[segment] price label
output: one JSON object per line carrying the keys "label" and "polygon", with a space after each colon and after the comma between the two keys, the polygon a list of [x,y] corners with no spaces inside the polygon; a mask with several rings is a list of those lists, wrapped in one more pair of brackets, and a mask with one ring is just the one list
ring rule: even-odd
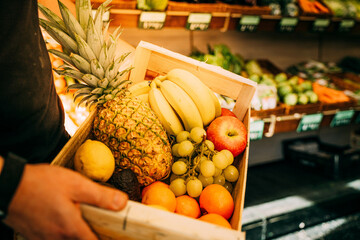
{"label": "price label", "polygon": [[341,32],[348,32],[353,28],[355,24],[355,20],[351,19],[346,19],[342,20],[339,24],[339,28],[338,31]]}
{"label": "price label", "polygon": [[238,30],[242,32],[254,32],[256,31],[258,26],[260,22],[260,16],[244,15],[246,16],[242,16],[239,22]]}
{"label": "price label", "polygon": [[209,13],[190,13],[187,20],[186,28],[189,30],[202,30],[200,31],[206,30],[208,29],[212,18],[212,15]]}
{"label": "price label", "polygon": [[323,115],[322,113],[318,113],[316,114],[304,115],[300,121],[300,122],[297,128],[297,132],[302,132],[315,130],[319,129],[319,127],[323,117]]}
{"label": "price label", "polygon": [[296,18],[282,18],[279,24],[279,31],[284,32],[293,32],[298,23],[298,19]]}
{"label": "price label", "polygon": [[311,29],[315,32],[324,32],[330,24],[330,19],[316,19],[313,24],[313,29]]}
{"label": "price label", "polygon": [[353,110],[346,110],[344,111],[340,111],[336,113],[330,124],[331,127],[335,127],[339,126],[348,125],[350,124],[353,117],[355,113],[355,111]]}
{"label": "price label", "polygon": [[250,123],[250,140],[258,140],[262,139],[263,135],[264,127],[264,121],[262,120],[257,120]]}
{"label": "price label", "polygon": [[164,24],[165,24],[166,14],[165,12],[141,12],[139,19],[138,26],[139,28],[144,29],[154,29],[158,30],[163,28]]}

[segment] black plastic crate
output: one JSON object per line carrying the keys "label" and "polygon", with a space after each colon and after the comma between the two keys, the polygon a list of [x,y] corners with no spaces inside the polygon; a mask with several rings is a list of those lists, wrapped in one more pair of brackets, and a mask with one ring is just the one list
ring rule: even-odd
{"label": "black plastic crate", "polygon": [[357,173],[360,168],[360,149],[354,148],[347,146],[342,147],[321,142],[319,138],[315,136],[316,137],[310,137],[287,140],[283,141],[283,149],[284,159],[304,168],[314,171],[334,179],[339,179]]}

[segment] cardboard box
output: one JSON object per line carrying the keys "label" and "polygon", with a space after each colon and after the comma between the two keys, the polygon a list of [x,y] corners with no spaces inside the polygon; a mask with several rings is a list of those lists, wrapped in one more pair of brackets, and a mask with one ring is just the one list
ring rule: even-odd
{"label": "cardboard box", "polygon": [[[233,192],[235,210],[230,222],[233,230],[228,229],[177,214],[155,209],[134,201],[129,201],[126,208],[118,213],[86,205],[81,206],[84,217],[101,239],[173,239],[222,240],[245,239],[245,235],[241,230],[241,218],[244,204],[246,180],[248,164],[249,144],[246,149],[233,163],[238,167],[240,174]],[[161,74],[165,74],[173,68],[181,68],[189,71],[197,76],[214,91],[237,100],[234,111],[238,118],[243,121],[249,132],[250,104],[256,88],[256,83],[218,67],[204,63],[146,42],[140,42],[135,51],[133,69],[130,74],[130,80],[134,82],[144,81],[146,73],[150,71]],[[73,168],[73,157],[77,149],[91,134],[93,120],[96,114],[96,109],[89,116],[53,161],[52,164],[69,168]]]}

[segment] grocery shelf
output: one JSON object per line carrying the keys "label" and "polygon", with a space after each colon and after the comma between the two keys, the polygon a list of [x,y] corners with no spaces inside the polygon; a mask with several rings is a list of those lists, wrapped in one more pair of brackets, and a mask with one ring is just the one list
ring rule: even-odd
{"label": "grocery shelf", "polygon": [[[256,15],[244,13],[221,12],[213,11],[209,11],[212,17],[211,21],[208,25],[208,29],[219,30],[223,32],[230,30],[234,30],[250,32],[254,31],[265,32],[302,32],[325,33],[339,33],[360,34],[360,19],[346,19],[330,17],[301,16],[294,18],[270,15]],[[117,26],[121,26],[125,28],[138,28],[140,16],[144,11],[136,9],[126,9],[112,8],[110,11],[111,24]],[[189,15],[195,11],[186,11],[168,10],[163,12],[151,12],[156,14],[160,13],[164,13],[166,17],[163,23],[163,27],[170,28],[186,28]],[[240,22],[243,17],[248,17],[253,16],[260,18],[257,24],[250,23],[246,29],[241,29],[241,25]],[[297,24],[288,22],[295,19],[296,23]],[[314,27],[318,22],[320,27]],[[323,26],[325,20],[326,27]],[[196,11],[197,13],[202,11]],[[344,25],[345,27],[340,27]]]}

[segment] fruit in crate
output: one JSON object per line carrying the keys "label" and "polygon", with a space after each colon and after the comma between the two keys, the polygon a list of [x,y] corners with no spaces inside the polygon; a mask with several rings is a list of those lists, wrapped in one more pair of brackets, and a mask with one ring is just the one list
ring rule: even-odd
{"label": "fruit in crate", "polygon": [[242,121],[237,118],[230,116],[220,116],[211,123],[207,129],[207,139],[214,143],[215,149],[219,151],[226,149],[230,151],[233,155],[235,157],[242,153],[245,149],[247,144],[247,131],[245,126]]}
{"label": "fruit in crate", "polygon": [[235,113],[234,113],[230,110],[226,108],[221,108],[221,116],[231,116],[236,117]]}
{"label": "fruit in crate", "polygon": [[212,213],[208,213],[210,214],[206,214],[200,217],[199,220],[214,224],[225,227],[231,229],[233,229],[232,228],[229,222],[222,216],[218,214]]}
{"label": "fruit in crate", "polygon": [[221,115],[221,105],[214,93],[197,77],[189,71],[182,69],[176,68],[171,70],[165,75],[161,75],[157,77],[151,82],[148,94],[148,98],[150,106],[160,120],[169,135],[176,136],[184,130],[189,131],[193,128],[198,127],[203,127],[209,125],[216,117]]}
{"label": "fruit in crate", "polygon": [[128,194],[129,199],[135,201],[141,201],[140,185],[137,178],[136,174],[131,170],[130,169],[126,169],[122,170],[123,169],[117,169],[113,174],[111,177],[108,182],[116,188]]}
{"label": "fruit in crate", "polygon": [[173,212],[175,211],[176,205],[176,198],[173,192],[168,188],[161,185],[157,184],[148,189],[144,194],[142,198],[142,203],[148,205],[159,205],[165,207],[168,211]]}
{"label": "fruit in crate", "polygon": [[207,213],[215,213],[220,215],[226,219],[228,219],[232,216],[234,209],[234,202],[232,197],[230,193],[222,186],[217,184],[214,184],[207,186],[202,192],[199,199],[200,207],[201,211]]}
{"label": "fruit in crate", "polygon": [[[204,128],[196,127],[189,132],[184,130],[176,136],[176,141],[173,145],[172,149],[172,153],[175,157],[174,163],[172,166],[172,173],[170,177],[170,190],[178,197],[186,194],[194,198],[199,197],[205,187],[215,184],[223,185],[226,190],[231,192],[233,188],[233,183],[235,183],[239,176],[239,172],[236,167],[232,165],[234,157],[231,151],[225,149],[220,151],[215,150],[215,147],[212,141],[206,139],[206,132]],[[230,118],[236,118],[228,116]]]}
{"label": "fruit in crate", "polygon": [[190,217],[195,218],[196,218],[200,217],[201,213],[199,205],[196,199],[193,198],[187,195],[183,195],[176,198],[176,206],[175,213],[176,213]]}
{"label": "fruit in crate", "polygon": [[78,148],[75,154],[74,159],[74,166],[75,170],[79,172],[93,180],[101,182],[105,182],[109,180],[113,173],[115,168],[115,160],[113,155],[110,149],[103,143],[99,141],[91,140],[88,139]]}
{"label": "fruit in crate", "polygon": [[106,144],[111,150],[115,158],[116,168],[130,169],[136,174],[141,185],[147,185],[157,180],[165,178],[169,175],[172,161],[171,148],[166,132],[161,123],[149,106],[130,94],[128,90],[129,82],[126,77],[130,69],[122,65],[129,52],[120,56],[116,56],[116,50],[120,27],[107,37],[107,31],[109,23],[105,26],[102,20],[103,14],[108,10],[110,1],[103,2],[96,11],[94,18],[92,16],[91,4],[89,0],[76,0],[77,18],[59,1],[59,5],[62,19],[39,3],[39,8],[49,21],[40,18],[40,25],[57,41],[62,45],[64,52],[54,50],[50,51],[66,63],[55,71],[59,74],[77,79],[80,83],[70,85],[67,89],[75,89],[74,100],[80,98],[79,105],[83,103],[88,107],[96,106],[97,112],[93,125],[93,134],[96,139]]}

